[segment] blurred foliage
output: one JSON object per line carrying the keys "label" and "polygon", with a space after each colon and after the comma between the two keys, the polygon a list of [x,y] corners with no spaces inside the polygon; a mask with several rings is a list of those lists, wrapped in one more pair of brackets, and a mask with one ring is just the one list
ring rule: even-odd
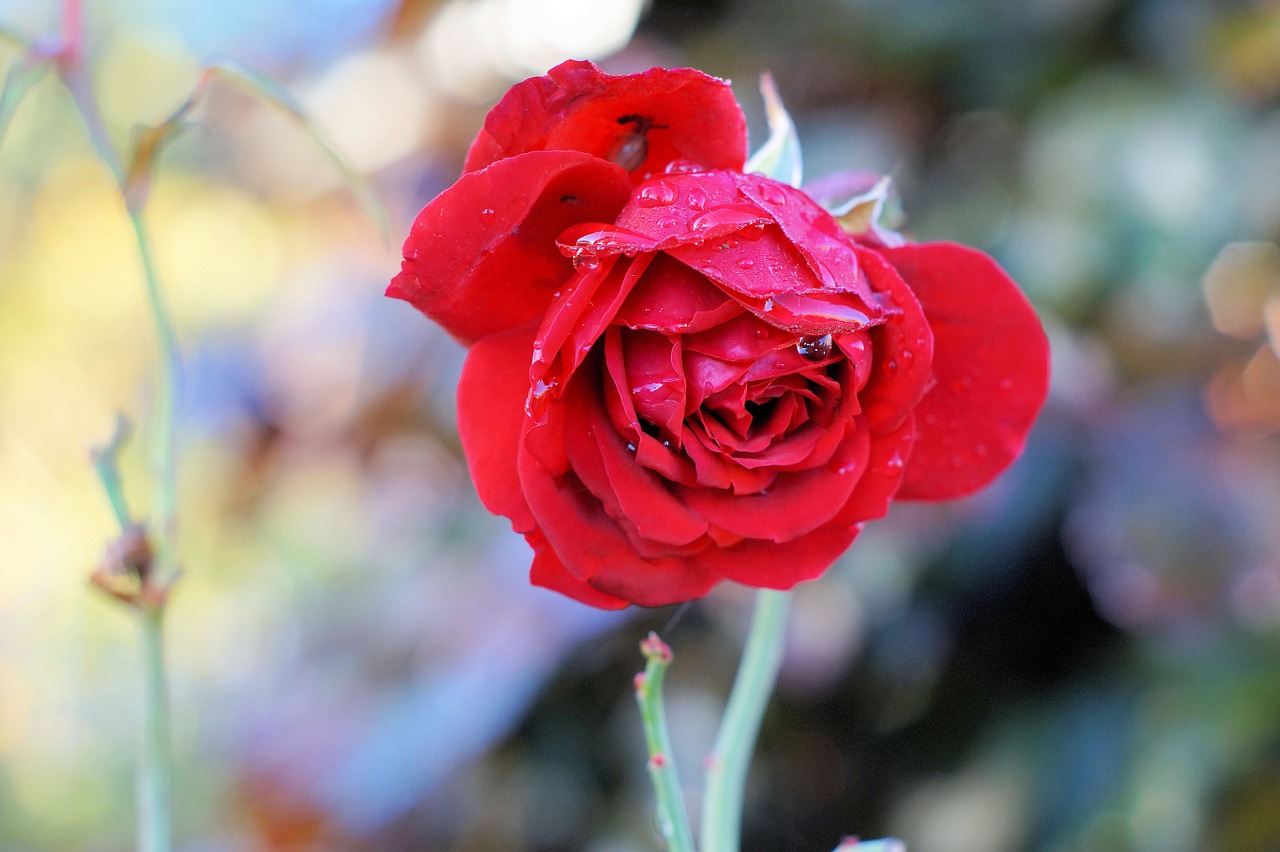
{"label": "blurred foliage", "polygon": [[[1280,6],[1260,0],[652,0],[628,46],[603,61],[613,71],[688,64],[735,80],[758,144],[767,133],[756,77],[769,68],[798,127],[810,176],[851,167],[891,173],[914,238],[963,240],[996,254],[1039,305],[1054,343],[1054,394],[1025,458],[989,492],[954,506],[903,505],[869,528],[833,572],[799,590],[787,661],[749,789],[745,850],[830,850],[844,834],[904,836],[913,852],[1272,850],[1280,848],[1280,444],[1280,254]],[[341,188],[341,177],[287,118],[234,91],[213,89],[191,128],[159,157],[148,214],[184,346],[182,580],[170,612],[180,837],[186,850],[497,850],[621,852],[656,848],[639,725],[629,686],[643,634],[658,628],[677,651],[667,684],[676,750],[693,792],[740,646],[750,595],[730,587],[677,611],[599,613],[526,586],[527,550],[474,500],[451,419],[461,348],[381,291],[398,263]],[[0,150],[0,850],[127,850],[138,671],[129,623],[85,583],[113,526],[87,455],[109,436],[116,413],[145,414],[155,354],[123,207],[57,82],[46,76],[15,110]],[[453,178],[486,107],[528,63],[616,44],[631,22],[602,4],[566,29],[567,3],[338,1],[310,4],[89,3],[96,86],[117,143],[173,114],[212,55],[244,59],[283,81],[338,149],[372,177],[402,235],[419,207]],[[29,37],[53,32],[55,5],[0,0],[0,21]],[[143,463],[135,447],[123,460],[133,490]],[[18,46],[0,39],[0,68],[18,62]]]}

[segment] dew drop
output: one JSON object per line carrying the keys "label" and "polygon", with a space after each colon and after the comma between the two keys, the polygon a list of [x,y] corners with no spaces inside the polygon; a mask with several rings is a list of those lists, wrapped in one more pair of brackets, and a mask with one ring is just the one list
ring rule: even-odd
{"label": "dew drop", "polygon": [[901,351],[900,356],[899,356],[904,364],[908,366],[913,362],[915,356],[913,351],[909,349],[905,349]]}
{"label": "dew drop", "polygon": [[677,190],[668,183],[661,181],[656,181],[645,186],[640,190],[637,201],[640,207],[651,208],[669,205],[674,202],[677,196]]}
{"label": "dew drop", "polygon": [[597,257],[590,255],[580,255],[573,258],[573,264],[576,269],[584,271],[590,271],[599,267],[600,262]]}
{"label": "dew drop", "polygon": [[626,448],[628,452],[635,453],[637,450],[637,445],[632,442],[626,442]]}
{"label": "dew drop", "polygon": [[703,167],[697,163],[690,160],[682,159],[676,159],[667,164],[664,170],[666,174],[677,174],[698,173],[704,171]]}
{"label": "dew drop", "polygon": [[898,364],[896,360],[891,359],[884,362],[882,368],[885,373],[891,375],[895,373],[898,368]]}
{"label": "dew drop", "polygon": [[657,224],[660,229],[670,229],[675,227],[680,223],[675,218],[665,217],[658,220]]}
{"label": "dew drop", "polygon": [[816,362],[824,360],[831,354],[833,343],[831,334],[801,337],[797,342],[796,347],[797,352],[808,361]]}
{"label": "dew drop", "polygon": [[480,211],[479,217],[482,223],[486,225],[492,224],[496,218],[496,212],[491,208],[485,208]]}
{"label": "dew drop", "polygon": [[686,203],[688,207],[696,211],[701,211],[705,209],[707,198],[705,191],[697,187],[690,189],[686,195]]}
{"label": "dew drop", "polygon": [[780,187],[772,183],[766,183],[762,189],[761,196],[765,202],[777,206],[785,206],[786,202],[786,197]]}
{"label": "dew drop", "polygon": [[895,451],[893,455],[886,461],[886,468],[890,473],[895,475],[903,469],[904,465],[904,461],[899,451]]}
{"label": "dew drop", "polygon": [[737,262],[737,266],[744,270],[748,270],[754,267],[754,260],[745,257],[739,259]]}
{"label": "dew drop", "polygon": [[767,339],[770,335],[769,330],[764,327],[759,327],[755,329],[755,336],[760,339]]}

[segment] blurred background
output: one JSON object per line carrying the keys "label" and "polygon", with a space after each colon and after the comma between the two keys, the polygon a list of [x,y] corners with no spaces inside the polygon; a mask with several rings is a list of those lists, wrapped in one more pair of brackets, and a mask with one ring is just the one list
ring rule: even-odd
{"label": "blurred background", "polygon": [[[381,297],[415,212],[457,176],[465,146],[506,86],[569,57],[595,58],[614,73],[688,64],[733,80],[758,144],[765,137],[757,74],[770,68],[799,127],[810,178],[848,167],[892,173],[914,237],[962,240],[997,255],[1038,304],[1054,346],[1054,392],[1024,458],[988,492],[955,505],[894,507],[825,578],[799,589],[785,667],[750,781],[744,850],[830,850],[844,834],[903,836],[913,852],[1280,850],[1280,343],[1280,4],[1260,0],[318,0],[305,4],[235,0],[87,2],[89,47],[98,93],[117,144],[176,109],[208,58],[233,56],[283,81],[387,202],[396,246],[385,247],[333,170],[293,123],[238,91],[215,86],[199,123],[163,154],[148,212],[186,358],[182,426],[182,578],[168,617],[182,850],[624,852],[658,849],[631,681],[644,631],[658,628],[677,650],[668,693],[678,758],[696,808],[701,771],[742,641],[751,595],[729,587],[688,608],[604,614],[527,586],[525,544],[477,504],[455,436],[453,394],[463,350],[407,306]],[[129,850],[139,675],[132,619],[85,583],[114,527],[87,455],[108,437],[117,410],[142,420],[152,391],[154,346],[127,220],[64,92],[48,78],[21,105],[0,150],[0,850]],[[0,22],[31,37],[56,33],[56,3],[0,0]],[[143,454],[136,445],[125,456],[134,507],[147,506]],[[19,52],[0,41],[0,68]]]}

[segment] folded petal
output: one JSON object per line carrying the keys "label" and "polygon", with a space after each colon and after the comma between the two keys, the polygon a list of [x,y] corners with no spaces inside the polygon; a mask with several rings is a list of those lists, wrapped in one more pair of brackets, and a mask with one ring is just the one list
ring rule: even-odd
{"label": "folded petal", "polygon": [[465,171],[475,171],[501,159],[532,151],[549,150],[579,151],[620,164],[638,182],[676,160],[688,160],[705,168],[740,170],[747,156],[746,122],[728,83],[692,69],[651,69],[643,73],[621,76],[608,75],[591,62],[568,60],[545,74],[516,84],[489,113],[467,156]]}
{"label": "folded petal", "polygon": [[1049,375],[1049,344],[1035,312],[1014,282],[991,258],[975,250],[951,243],[932,243],[877,250],[890,261],[920,301],[934,336],[933,372],[937,382],[915,409],[918,436],[908,462],[899,498],[925,500],[947,499],[967,495],[989,483],[1021,453],[1029,430],[1047,395]]}
{"label": "folded petal", "polygon": [[558,251],[554,238],[567,227],[586,221],[609,220],[620,210],[631,190],[627,176],[618,166],[579,152],[552,151],[531,153],[501,161],[488,168],[466,174],[422,210],[415,221],[403,249],[402,271],[392,281],[386,295],[407,300],[466,345],[488,334],[510,329],[542,316],[558,286],[573,274],[573,264]]}
{"label": "folded petal", "polygon": [[735,534],[776,543],[792,540],[825,525],[842,510],[867,467],[869,437],[865,430],[852,431],[842,446],[840,458],[829,466],[780,475],[766,492],[744,495],[722,490],[680,487],[678,491],[685,503],[712,524]]}

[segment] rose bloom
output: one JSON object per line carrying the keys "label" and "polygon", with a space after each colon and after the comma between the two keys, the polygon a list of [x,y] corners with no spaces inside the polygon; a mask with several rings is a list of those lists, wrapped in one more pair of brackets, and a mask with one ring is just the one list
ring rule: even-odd
{"label": "rose bloom", "polygon": [[532,581],[597,607],[656,606],[697,598],[723,580],[783,590],[820,575],[846,550],[866,521],[882,517],[893,499],[932,500],[964,496],[987,484],[1017,456],[1047,393],[1048,347],[1041,325],[1015,283],[983,253],[951,243],[906,244],[874,226],[851,232],[802,190],[743,170],[747,154],[745,121],[727,83],[686,68],[611,77],[589,62],[571,61],[513,87],[491,112],[470,149],[461,178],[421,210],[405,243],[403,263],[387,294],[408,301],[469,347],[458,393],[459,434],[481,501],[508,519],[533,547]]}

